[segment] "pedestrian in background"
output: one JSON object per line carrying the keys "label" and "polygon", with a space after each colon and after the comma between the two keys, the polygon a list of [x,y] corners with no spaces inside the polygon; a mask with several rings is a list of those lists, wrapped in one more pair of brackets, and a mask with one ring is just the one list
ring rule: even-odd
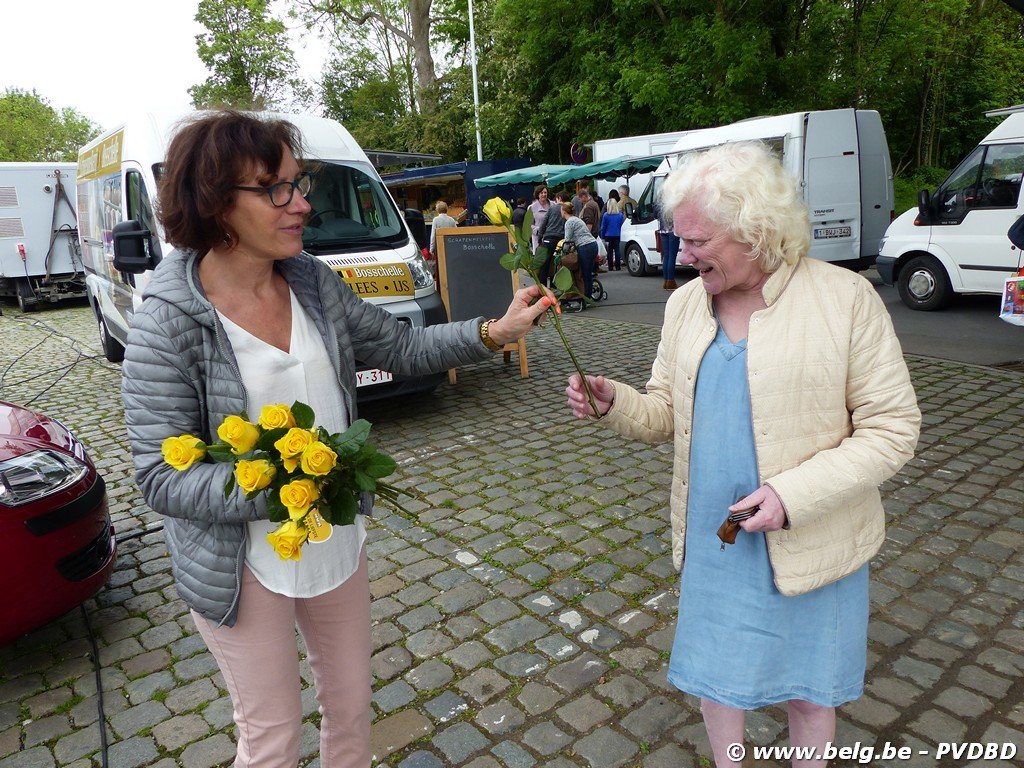
{"label": "pedestrian in background", "polygon": [[314,408],[319,424],[332,433],[344,431],[357,417],[355,359],[400,375],[421,375],[483,359],[526,333],[552,300],[535,286],[517,292],[505,317],[413,328],[379,307],[362,301],[325,263],[303,251],[302,229],[310,213],[311,178],[296,159],[302,156],[299,129],[284,120],[262,120],[244,112],[222,111],[199,115],[177,131],[168,148],[159,193],[159,219],[174,250],[160,262],[133,317],[123,369],[122,392],[137,481],[146,503],[161,515],[177,589],[218,664],[231,697],[238,736],[235,767],[294,768],[298,764],[303,707],[295,625],[304,637],[320,710],[320,761],[335,768],[367,768],[371,762],[370,600],[363,518],[333,529],[328,540],[303,548],[301,560],[281,560],[266,539],[278,524],[269,522],[265,497],[223,492],[232,463],[200,463],[178,472],[161,457],[163,440],[188,433],[211,445],[224,418],[247,412],[255,418],[263,406],[300,400]]}
{"label": "pedestrian in background", "polygon": [[547,250],[547,258],[538,273],[542,285],[547,285],[552,276],[550,273],[555,251],[559,242],[564,238],[565,226],[565,219],[562,214],[562,206],[567,201],[568,195],[563,191],[558,191],[555,196],[555,202],[549,206],[548,211],[545,215],[540,231],[541,235],[539,245]]}
{"label": "pedestrian in background", "polygon": [[432,221],[430,238],[429,243],[429,252],[436,266],[437,252],[437,231],[444,228],[453,228],[458,226],[457,221],[446,213],[448,209],[446,202],[442,200],[438,200],[434,205],[435,215]]}
{"label": "pedestrian in background", "polygon": [[610,198],[605,213],[601,218],[600,233],[606,244],[609,271],[621,271],[620,242],[621,229],[624,222],[624,217],[618,207],[618,203]]}
{"label": "pedestrian in background", "polygon": [[629,185],[621,185],[619,188],[619,203],[620,211],[625,215],[630,215],[625,206],[628,204],[632,206],[632,210],[635,210],[637,205],[636,200],[631,197],[629,193]]}
{"label": "pedestrian in background", "polygon": [[[810,244],[808,213],[794,180],[762,143],[729,144],[686,156],[665,182],[661,203],[682,241],[682,260],[701,275],[669,298],[661,340],[645,395],[621,382],[588,376],[598,411],[593,414],[578,374],[571,377],[566,394],[576,417],[598,416],[607,428],[650,443],[674,442],[675,458],[670,507],[673,561],[682,570],[677,628],[667,679],[681,690],[698,697],[717,767],[740,766],[729,746],[744,742],[746,710],[783,703],[788,711],[791,745],[821,751],[835,736],[835,707],[860,697],[864,683],[869,603],[868,564],[885,540],[884,512],[877,487],[912,457],[922,420],[900,347],[885,307],[870,283],[857,274],[807,256]],[[825,766],[826,760],[793,760],[795,766]]]}
{"label": "pedestrian in background", "polygon": [[664,205],[659,203],[657,210],[659,224],[658,235],[662,261],[662,269],[664,281],[663,286],[664,290],[674,290],[678,288],[675,276],[680,244],[673,227],[671,211],[665,209]]}
{"label": "pedestrian in background", "polygon": [[[596,263],[598,251],[597,239],[591,232],[588,226],[581,218],[574,215],[571,202],[562,205],[562,215],[565,220],[564,240],[574,242],[578,254],[585,295],[590,296],[596,271]],[[596,206],[589,198],[588,194],[586,203]],[[584,308],[587,302],[583,302]]]}
{"label": "pedestrian in background", "polygon": [[591,235],[596,239],[600,234],[600,227],[601,213],[598,204],[592,198],[588,189],[584,188],[579,191],[579,199],[581,206],[578,216],[586,225]]}
{"label": "pedestrian in background", "polygon": [[582,197],[584,193],[589,197],[589,182],[581,182],[571,200],[574,210],[574,215],[580,216],[583,206]]}
{"label": "pedestrian in background", "polygon": [[533,201],[530,205],[530,209],[533,213],[533,217],[531,229],[532,241],[532,246],[535,251],[539,245],[542,234],[542,228],[544,220],[551,207],[549,199],[549,192],[548,187],[544,184],[539,184],[534,188],[533,195]]}
{"label": "pedestrian in background", "polygon": [[520,197],[515,200],[515,205],[512,211],[511,218],[512,225],[516,228],[521,228],[525,220],[527,210],[525,198]]}

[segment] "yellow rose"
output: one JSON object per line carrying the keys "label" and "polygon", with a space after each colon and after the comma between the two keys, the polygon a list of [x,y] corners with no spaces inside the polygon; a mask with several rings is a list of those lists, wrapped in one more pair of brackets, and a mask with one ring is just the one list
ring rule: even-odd
{"label": "yellow rose", "polygon": [[238,416],[227,416],[217,430],[218,437],[230,446],[234,455],[240,455],[251,451],[259,437],[259,432],[256,426]]}
{"label": "yellow rose", "polygon": [[[301,455],[305,448],[317,440],[316,434],[310,431],[293,427],[282,437],[273,444],[275,448],[283,459],[296,459]],[[293,471],[293,467],[288,470]]]}
{"label": "yellow rose", "polygon": [[270,462],[261,459],[252,461],[242,460],[237,463],[234,471],[238,485],[247,493],[263,489],[268,486],[276,474],[276,469]]}
{"label": "yellow rose", "polygon": [[337,461],[337,454],[324,443],[317,441],[306,447],[303,451],[301,458],[301,467],[303,472],[309,475],[320,476],[328,474],[334,467]]}
{"label": "yellow rose", "polygon": [[164,461],[179,471],[183,471],[204,458],[206,451],[205,443],[193,435],[185,434],[175,437],[168,437],[162,442],[161,450]]}
{"label": "yellow rose", "polygon": [[274,404],[264,406],[261,410],[258,422],[266,430],[281,428],[288,428],[295,427],[296,421],[289,407],[283,404]]}
{"label": "yellow rose", "polygon": [[482,210],[485,215],[492,224],[499,226],[503,226],[508,225],[511,221],[511,211],[505,201],[499,197],[494,197],[487,201]]}
{"label": "yellow rose", "polygon": [[299,561],[301,557],[301,547],[308,537],[305,528],[292,520],[282,522],[280,527],[267,535],[267,540],[282,560],[292,560]]}
{"label": "yellow rose", "polygon": [[309,510],[311,506],[320,496],[313,480],[306,477],[293,481],[281,487],[279,495],[281,501],[288,511],[291,520],[301,520]]}

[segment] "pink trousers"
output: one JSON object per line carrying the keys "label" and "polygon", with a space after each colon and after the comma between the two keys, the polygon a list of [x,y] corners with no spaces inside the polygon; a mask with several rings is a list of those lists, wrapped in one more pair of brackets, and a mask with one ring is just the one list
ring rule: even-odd
{"label": "pink trousers", "polygon": [[245,567],[243,577],[237,621],[233,627],[217,627],[193,611],[192,616],[204,640],[219,664],[233,703],[233,716],[239,732],[235,768],[295,768],[299,760],[301,713],[299,662],[295,629],[297,624],[307,647],[307,657],[312,668],[321,719],[320,760],[321,768],[367,768],[370,764],[371,685],[370,662],[370,601],[365,548],[357,572],[338,588],[315,598],[291,598],[268,591]]}

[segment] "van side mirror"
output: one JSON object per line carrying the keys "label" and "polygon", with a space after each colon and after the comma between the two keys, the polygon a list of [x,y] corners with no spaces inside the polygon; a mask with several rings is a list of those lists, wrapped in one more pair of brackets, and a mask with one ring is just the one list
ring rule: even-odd
{"label": "van side mirror", "polygon": [[114,257],[113,262],[115,269],[130,274],[138,274],[155,268],[159,260],[152,246],[152,233],[136,220],[127,220],[114,225],[112,232]]}
{"label": "van side mirror", "polygon": [[923,215],[929,215],[931,203],[930,192],[926,189],[921,189],[918,194],[918,206],[919,212]]}
{"label": "van side mirror", "polygon": [[633,203],[629,201],[627,201],[624,206],[624,211],[626,218],[632,219],[635,211]]}
{"label": "van side mirror", "polygon": [[1024,216],[1021,216],[1012,224],[1007,233],[1007,235],[1013,245],[1020,249],[1024,250]]}

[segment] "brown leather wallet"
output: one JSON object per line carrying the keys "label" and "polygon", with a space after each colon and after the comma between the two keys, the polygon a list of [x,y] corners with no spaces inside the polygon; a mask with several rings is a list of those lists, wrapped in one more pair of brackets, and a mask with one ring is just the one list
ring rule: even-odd
{"label": "brown leather wallet", "polygon": [[738,533],[741,529],[739,523],[753,516],[759,511],[759,506],[754,508],[739,512],[729,514],[717,531],[717,536],[722,542],[721,550],[724,550],[726,544],[734,544]]}

